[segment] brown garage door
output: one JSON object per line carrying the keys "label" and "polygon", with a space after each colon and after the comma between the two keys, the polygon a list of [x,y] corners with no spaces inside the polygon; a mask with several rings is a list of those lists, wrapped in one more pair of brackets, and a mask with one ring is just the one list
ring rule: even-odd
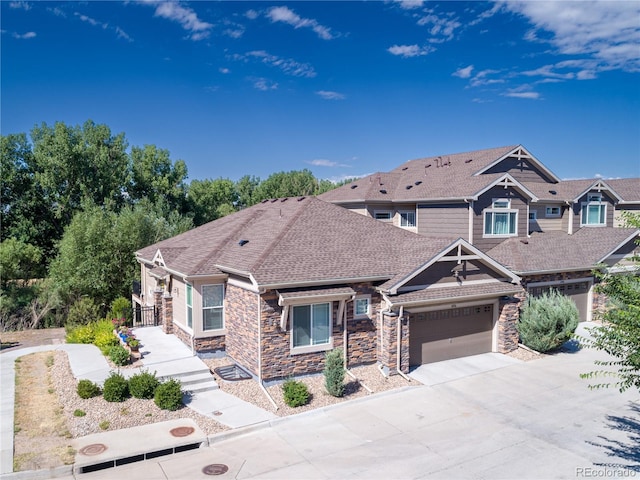
{"label": "brown garage door", "polygon": [[553,288],[565,295],[570,297],[575,302],[579,312],[581,322],[588,321],[589,292],[591,281],[585,281],[558,285],[553,285],[537,287],[533,287],[529,289],[529,293],[535,296],[539,296]]}
{"label": "brown garage door", "polygon": [[483,353],[490,352],[492,347],[493,304],[479,306],[450,309],[422,313],[410,314],[410,365],[418,365]]}

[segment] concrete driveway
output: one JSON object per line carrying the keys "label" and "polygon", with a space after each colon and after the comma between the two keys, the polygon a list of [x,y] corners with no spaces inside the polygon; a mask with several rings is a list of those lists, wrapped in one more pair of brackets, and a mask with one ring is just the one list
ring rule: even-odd
{"label": "concrete driveway", "polygon": [[519,362],[500,368],[431,386],[410,387],[401,391],[377,395],[331,408],[272,421],[264,427],[210,438],[213,446],[177,455],[82,475],[83,479],[133,478],[143,473],[146,480],[212,478],[202,471],[209,464],[223,464],[229,470],[217,478],[327,479],[360,478],[400,479],[411,478],[476,479],[640,478],[640,394],[636,391],[622,394],[615,390],[589,390],[587,381],[579,378],[580,373],[592,370],[594,358],[603,358],[599,352],[583,350],[572,353],[563,353],[528,362]]}

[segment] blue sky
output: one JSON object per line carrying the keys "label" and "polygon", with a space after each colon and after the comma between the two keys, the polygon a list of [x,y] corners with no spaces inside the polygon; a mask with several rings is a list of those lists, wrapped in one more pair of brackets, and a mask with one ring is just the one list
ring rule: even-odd
{"label": "blue sky", "polygon": [[308,168],[319,178],[338,179],[389,170],[410,159],[521,143],[561,178],[640,176],[640,2],[605,1],[584,3],[575,1],[427,2],[413,0],[361,2],[162,2],[154,1],[104,2],[1,1],[1,134],[26,132],[41,122],[77,125],[89,119],[109,125],[114,133],[124,132],[131,145],[155,144],[187,163],[190,179],[226,177],[236,180],[246,173],[264,178],[274,172]]}

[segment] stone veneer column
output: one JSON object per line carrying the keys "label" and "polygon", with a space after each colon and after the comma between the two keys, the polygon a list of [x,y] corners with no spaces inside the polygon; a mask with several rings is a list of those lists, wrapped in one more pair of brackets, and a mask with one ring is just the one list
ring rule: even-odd
{"label": "stone veneer column", "polygon": [[516,325],[519,318],[519,313],[520,307],[527,295],[523,292],[509,297],[501,298],[499,304],[498,334],[497,349],[498,353],[508,353],[518,348],[519,336]]}
{"label": "stone veneer column", "polygon": [[173,324],[173,313],[172,296],[166,292],[162,299],[162,326],[164,334],[172,334],[174,329]]}
{"label": "stone veneer column", "polygon": [[158,288],[154,290],[153,295],[154,300],[154,304],[156,311],[157,318],[161,321],[163,320],[163,301],[162,303],[163,290]]}
{"label": "stone veneer column", "polygon": [[391,316],[383,314],[382,317],[382,328],[381,337],[382,337],[380,353],[378,360],[381,364],[385,373],[391,375],[397,373],[397,316],[395,315]]}

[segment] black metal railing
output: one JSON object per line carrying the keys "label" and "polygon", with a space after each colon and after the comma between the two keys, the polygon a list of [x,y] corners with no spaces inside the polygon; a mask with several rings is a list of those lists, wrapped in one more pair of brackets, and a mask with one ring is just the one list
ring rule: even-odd
{"label": "black metal railing", "polygon": [[136,303],[134,306],[134,327],[155,326],[159,325],[159,320],[158,309],[154,305],[148,306],[143,306]]}

